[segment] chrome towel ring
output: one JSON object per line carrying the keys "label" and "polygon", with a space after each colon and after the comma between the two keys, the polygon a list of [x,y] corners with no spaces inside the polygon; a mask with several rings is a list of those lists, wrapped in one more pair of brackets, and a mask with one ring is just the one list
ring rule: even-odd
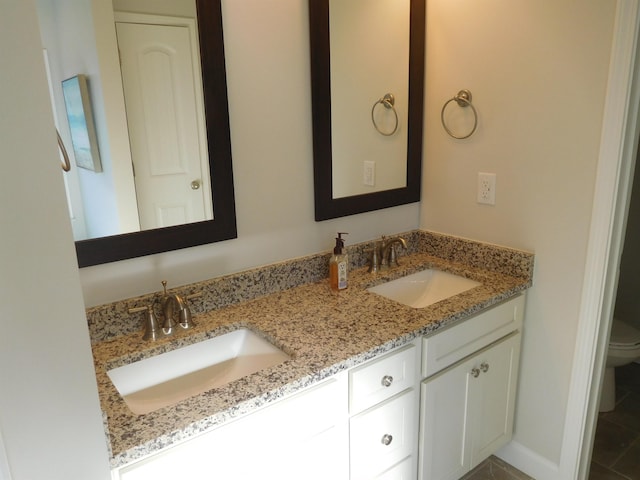
{"label": "chrome towel ring", "polygon": [[[457,95],[450,99],[443,105],[441,113],[441,122],[446,132],[452,137],[456,139],[465,139],[471,136],[476,130],[478,122],[478,115],[476,110],[472,103],[472,93],[468,90],[464,89],[459,91]],[[446,124],[444,117],[446,107],[454,100],[461,108],[471,107],[474,115],[474,122],[473,127],[468,134],[459,136],[453,133]]]}
{"label": "chrome towel ring", "polygon": [[[397,112],[395,108],[395,98],[393,94],[388,93],[374,103],[371,110],[371,116],[372,122],[376,130],[381,134],[385,136],[390,136],[394,134],[397,130],[399,121]],[[377,104],[382,104],[386,109],[390,109],[393,113],[395,117],[395,126],[391,132],[385,132],[380,129],[376,123],[374,114]]]}

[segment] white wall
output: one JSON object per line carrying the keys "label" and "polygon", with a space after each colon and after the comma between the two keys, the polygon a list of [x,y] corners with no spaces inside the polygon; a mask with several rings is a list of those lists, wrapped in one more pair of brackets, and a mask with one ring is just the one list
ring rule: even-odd
{"label": "white wall", "polygon": [[0,426],[5,455],[0,453],[0,473],[15,480],[52,479],[109,479],[108,460],[78,273],[63,188],[62,171],[60,167],[33,0],[3,0],[0,10],[0,78],[0,144],[2,148],[2,164],[7,172],[0,179],[0,329]]}
{"label": "white wall", "polygon": [[167,279],[172,286],[181,285],[286,259],[328,250],[334,246],[335,231],[350,232],[346,239],[348,244],[375,238],[380,235],[415,229],[418,225],[419,208],[416,204],[319,223],[314,221],[308,12],[306,0],[244,0],[223,2],[223,14],[238,228],[238,239],[164,254],[82,269],[81,274],[85,303],[90,306],[158,290],[162,279]]}
{"label": "white wall", "polygon": [[[516,413],[515,438],[524,448],[554,464],[559,462],[581,291],[611,43],[615,2],[562,0],[534,2],[490,0],[479,3],[429,0],[427,18],[427,102],[421,227],[528,250],[536,252],[534,285],[528,298],[519,390]],[[470,139],[459,141],[448,137],[439,122],[442,105],[463,87],[471,90],[479,116],[479,129]],[[477,172],[497,173],[496,206],[477,205],[475,200]]]}

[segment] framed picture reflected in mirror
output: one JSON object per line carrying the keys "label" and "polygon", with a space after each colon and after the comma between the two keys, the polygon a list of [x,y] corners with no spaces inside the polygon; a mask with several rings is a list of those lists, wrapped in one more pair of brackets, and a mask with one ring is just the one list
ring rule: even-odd
{"label": "framed picture reflected in mirror", "polygon": [[75,161],[78,167],[100,173],[102,169],[94,123],[86,76],[79,74],[62,82],[62,86],[65,106],[71,137]]}

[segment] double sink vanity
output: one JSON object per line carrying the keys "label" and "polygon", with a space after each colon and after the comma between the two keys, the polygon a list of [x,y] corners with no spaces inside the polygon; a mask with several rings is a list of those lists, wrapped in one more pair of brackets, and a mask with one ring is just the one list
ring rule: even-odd
{"label": "double sink vanity", "polygon": [[347,290],[332,292],[326,279],[329,254],[313,256],[174,289],[183,296],[203,292],[191,302],[195,327],[153,342],[143,341],[139,318],[127,312],[153,302],[156,297],[149,295],[87,310],[97,377],[114,479],[214,478],[457,479],[509,441],[511,435],[525,290],[532,284],[533,254],[424,231],[403,233],[409,248],[397,267],[372,274],[367,271],[366,245],[350,246],[351,268]]}

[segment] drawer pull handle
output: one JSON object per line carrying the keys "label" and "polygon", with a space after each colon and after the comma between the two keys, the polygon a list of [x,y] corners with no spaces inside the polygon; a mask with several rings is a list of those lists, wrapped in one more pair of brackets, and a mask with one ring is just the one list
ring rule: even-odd
{"label": "drawer pull handle", "polygon": [[480,366],[481,371],[486,373],[489,369],[489,364],[485,362],[483,362]]}
{"label": "drawer pull handle", "polygon": [[392,385],[393,381],[393,377],[389,375],[385,375],[382,379],[381,383],[384,387],[388,387]]}
{"label": "drawer pull handle", "polygon": [[384,434],[381,440],[381,442],[386,446],[390,445],[393,439],[392,435],[388,434]]}
{"label": "drawer pull handle", "polygon": [[475,378],[476,378],[480,375],[480,371],[479,369],[474,367],[471,371],[471,375]]}

